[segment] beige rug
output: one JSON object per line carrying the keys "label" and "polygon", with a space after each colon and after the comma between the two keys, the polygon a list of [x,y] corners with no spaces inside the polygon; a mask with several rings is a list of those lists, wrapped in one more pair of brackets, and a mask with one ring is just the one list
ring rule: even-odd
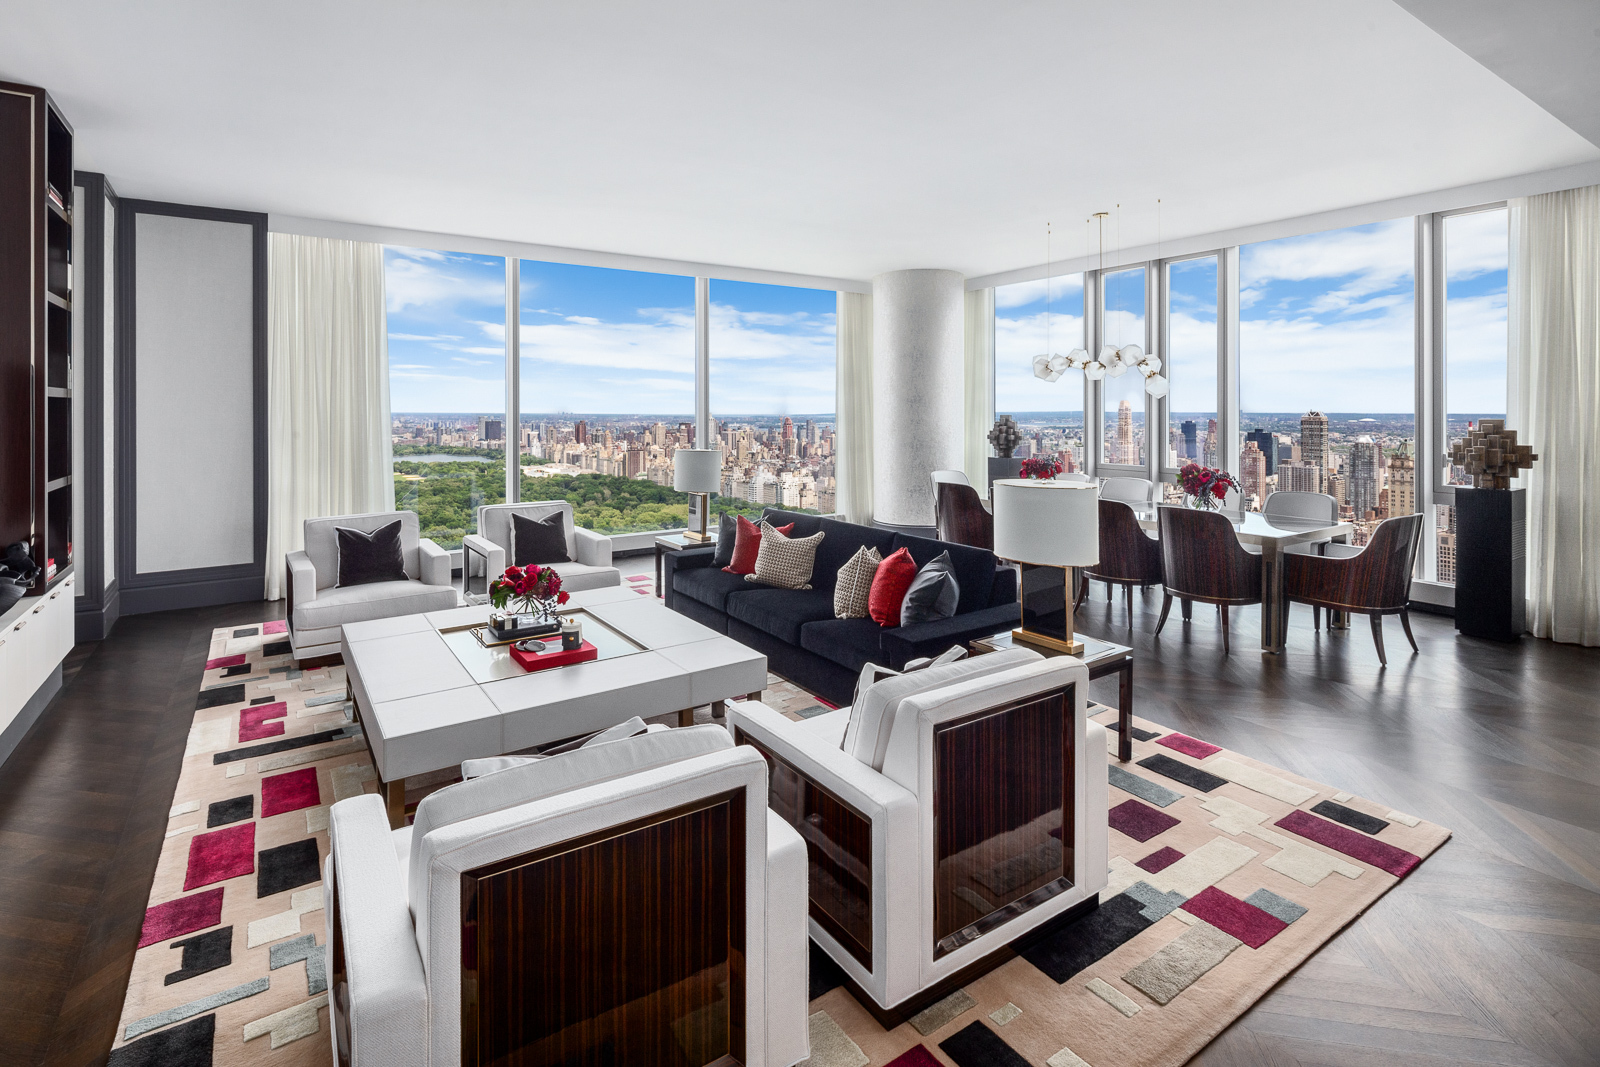
{"label": "beige rug", "polygon": [[[1160,1067],[1181,1064],[1448,838],[1449,831],[1139,720],[1134,762],[1112,766],[1111,882],[1098,911],[888,1033],[840,987],[831,988],[826,964],[813,970],[812,1067],[883,1065]],[[215,631],[146,918],[109,1067],[330,1065],[320,868],[327,853],[327,805],[375,788],[372,765],[346,700],[343,667],[300,673],[290,658],[280,622]],[[774,676],[765,700],[794,719],[824,711],[813,697]]]}

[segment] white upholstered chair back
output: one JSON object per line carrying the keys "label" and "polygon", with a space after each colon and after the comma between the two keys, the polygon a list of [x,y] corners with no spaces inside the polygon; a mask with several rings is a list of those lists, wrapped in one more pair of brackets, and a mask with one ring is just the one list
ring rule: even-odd
{"label": "white upholstered chair back", "polygon": [[948,482],[963,485],[970,485],[970,481],[963,471],[950,469],[933,470],[931,474],[932,482],[935,487],[939,484]]}
{"label": "white upholstered chair back", "polygon": [[1096,479],[1090,475],[1080,472],[1063,472],[1055,476],[1056,481],[1084,484],[1091,484],[1095,483]]}
{"label": "white upholstered chair back", "polygon": [[1102,499],[1114,500],[1131,504],[1147,504],[1152,500],[1154,485],[1149,479],[1130,477],[1108,477],[1101,483],[1100,494]]}
{"label": "white upholstered chair back", "polygon": [[305,552],[315,568],[318,590],[337,585],[339,560],[337,526],[369,533],[391,523],[398,517],[401,521],[401,542],[406,575],[413,580],[421,578],[418,554],[419,520],[415,513],[408,511],[397,511],[306,519],[303,525]]}
{"label": "white upholstered chair back", "polygon": [[515,557],[513,546],[513,515],[521,515],[526,518],[541,520],[558,511],[565,514],[564,530],[568,559],[577,560],[575,521],[571,504],[563,500],[490,505],[478,508],[478,528],[479,534],[505,550],[508,566]]}
{"label": "white upholstered chair back", "polygon": [[1338,502],[1332,495],[1302,491],[1277,491],[1266,498],[1262,513],[1269,518],[1277,517],[1333,522],[1338,520]]}

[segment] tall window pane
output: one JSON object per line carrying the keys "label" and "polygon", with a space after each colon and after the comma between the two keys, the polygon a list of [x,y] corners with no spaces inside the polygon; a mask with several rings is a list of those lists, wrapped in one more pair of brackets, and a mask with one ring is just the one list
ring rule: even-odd
{"label": "tall window pane", "polygon": [[710,400],[716,439],[723,450],[722,492],[712,500],[712,512],[757,515],[766,506],[828,514],[835,511],[836,292],[765,284],[715,280],[711,281]]}
{"label": "tall window pane", "polygon": [[1339,500],[1342,514],[1356,523],[1359,544],[1385,516],[1415,511],[1414,338],[1413,222],[1409,218],[1243,246],[1241,250],[1240,341],[1241,469],[1237,472],[1246,505],[1257,510],[1274,490],[1329,492]]}
{"label": "tall window pane", "polygon": [[422,535],[449,549],[458,549],[465,534],[476,532],[476,508],[505,501],[504,398],[505,267],[503,258],[424,249],[387,247],[384,251],[396,507],[418,513]]}
{"label": "tall window pane", "polygon": [[[1102,463],[1140,466],[1145,463],[1145,397],[1143,374],[1129,369],[1116,378],[1108,374],[1103,380],[1104,420]],[[1133,343],[1145,349],[1145,273],[1142,267],[1108,273],[1103,279],[1104,303],[1103,343],[1120,348]]]}
{"label": "tall window pane", "polygon": [[1216,440],[1217,360],[1217,260],[1215,256],[1178,261],[1168,265],[1168,337],[1165,373],[1169,379],[1167,443],[1163,467],[1176,468],[1193,461],[1216,467],[1219,448]]}
{"label": "tall window pane", "polygon": [[1066,354],[1083,345],[1083,275],[1075,274],[1050,279],[1048,322],[1045,280],[1012,284],[995,288],[994,365],[995,410],[997,415],[1010,414],[1024,435],[1015,456],[1052,455],[1068,472],[1084,469],[1083,372],[1068,369],[1056,382],[1046,382],[1033,375],[1033,358],[1040,354]]}
{"label": "tall window pane", "polygon": [[687,498],[672,489],[672,454],[691,440],[694,404],[694,279],[687,277],[525,260],[520,262],[520,381],[521,493],[524,500],[565,499],[572,503],[577,525],[610,534],[680,528],[686,524]]}

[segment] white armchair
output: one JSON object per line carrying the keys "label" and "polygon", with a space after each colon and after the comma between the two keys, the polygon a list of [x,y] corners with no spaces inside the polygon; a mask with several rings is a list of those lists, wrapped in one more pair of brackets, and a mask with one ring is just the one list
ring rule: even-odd
{"label": "white armchair", "polygon": [[527,1057],[529,1062],[586,1062],[603,1050],[619,1063],[721,1063],[727,1055],[750,1067],[787,1067],[809,1057],[805,847],[796,832],[766,810],[767,768],[754,749],[736,749],[724,728],[709,725],[651,733],[583,748],[464,781],[423,798],[412,826],[391,831],[381,799],[367,794],[332,807],[323,897],[330,924],[330,1010],[335,1064],[363,1067],[444,1067]]}
{"label": "white armchair", "polygon": [[463,591],[477,594],[479,583],[484,586],[502,573],[513,560],[513,514],[540,520],[555,512],[563,512],[568,557],[573,562],[553,564],[563,580],[563,587],[570,592],[621,585],[620,571],[612,566],[612,542],[609,537],[576,526],[571,504],[563,500],[480,506],[477,513],[478,533],[467,535],[463,542]]}
{"label": "white armchair", "polygon": [[[297,660],[337,653],[341,650],[341,629],[344,624],[454,608],[460,603],[452,583],[450,554],[429,539],[420,537],[418,519],[414,512],[398,511],[306,519],[303,525],[305,549],[286,555],[289,634],[292,652]],[[398,519],[401,523],[401,544],[407,580],[341,587],[337,585],[339,572],[338,526],[370,533]]]}
{"label": "white armchair", "polygon": [[797,723],[756,702],[728,704],[729,727],[739,744],[754,747],[767,758],[772,782],[769,804],[806,839],[810,876],[810,936],[840,965],[886,1027],[950,991],[944,984],[962,970],[1005,961],[995,951],[1066,912],[1093,908],[1108,876],[1106,730],[1086,718],[1088,671],[1080,659],[1049,658],[1018,648],[887,679],[858,694],[857,706]]}

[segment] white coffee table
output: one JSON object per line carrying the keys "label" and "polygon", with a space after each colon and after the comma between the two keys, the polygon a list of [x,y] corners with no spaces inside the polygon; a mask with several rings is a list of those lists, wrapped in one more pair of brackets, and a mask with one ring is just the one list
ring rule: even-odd
{"label": "white coffee table", "polygon": [[486,622],[488,607],[476,606],[344,625],[342,647],[350,693],[372,753],[393,826],[403,825],[406,778],[457,766],[461,761],[510,753],[603,729],[637,715],[648,718],[678,711],[680,725],[691,725],[693,708],[759,693],[766,685],[767,657],[625,587],[575,592],[562,613],[579,613],[586,638],[600,650],[598,660],[532,672],[523,671],[504,648],[485,648],[469,630]]}

